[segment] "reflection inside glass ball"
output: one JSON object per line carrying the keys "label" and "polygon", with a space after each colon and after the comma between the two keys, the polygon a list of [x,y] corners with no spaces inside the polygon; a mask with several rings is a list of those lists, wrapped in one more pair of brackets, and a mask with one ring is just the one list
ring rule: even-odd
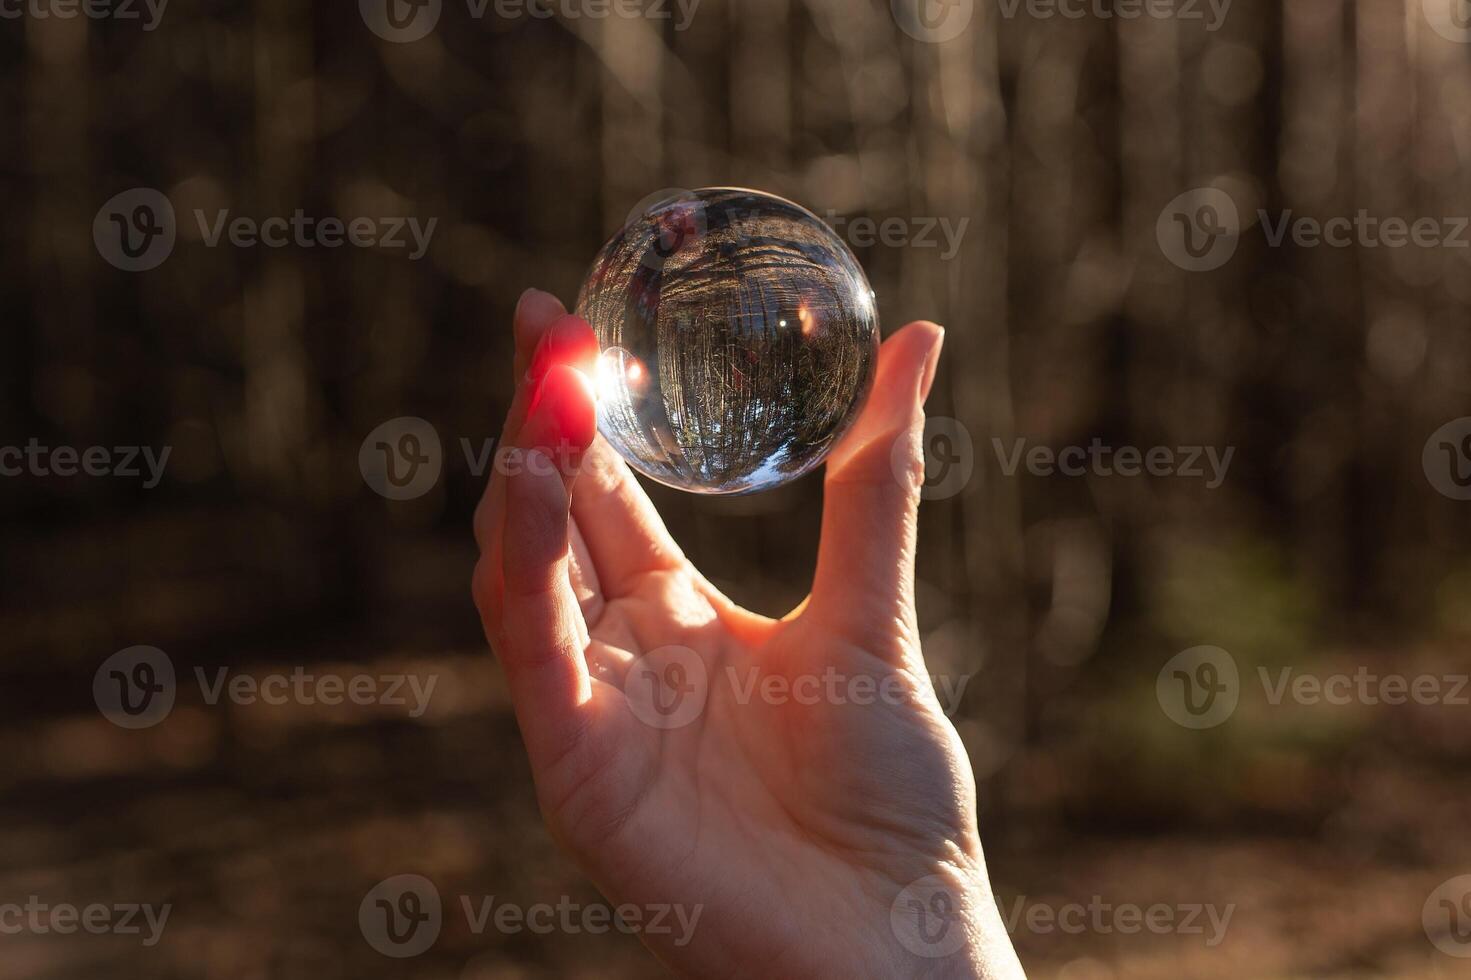
{"label": "reflection inside glass ball", "polygon": [[879,335],[874,299],[861,267],[841,239],[815,215],[784,199],[754,191],[716,188],[676,194],[638,211],[598,254],[579,295],[577,311],[596,330],[600,351],[596,381],[600,434],[639,472],[669,486],[700,493],[730,494],[765,490],[798,477],[817,466],[854,419],[872,385]]}

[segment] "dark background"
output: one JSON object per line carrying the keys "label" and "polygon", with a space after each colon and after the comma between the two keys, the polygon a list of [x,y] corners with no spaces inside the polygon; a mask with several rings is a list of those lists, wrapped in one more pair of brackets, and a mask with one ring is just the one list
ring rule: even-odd
{"label": "dark background", "polygon": [[[471,934],[451,925],[422,957],[385,959],[358,932],[357,905],[375,882],[402,872],[430,876],[449,905],[461,894],[528,903],[600,900],[542,830],[504,689],[469,599],[472,509],[483,484],[460,448],[496,436],[511,387],[510,309],[528,284],[572,300],[591,256],[640,199],[663,187],[754,186],[840,216],[968,223],[957,255],[915,242],[858,247],[888,331],[915,317],[943,322],[948,336],[930,413],[959,419],[972,439],[974,473],[959,493],[924,505],[917,594],[931,669],[971,679],[955,717],[979,777],[983,837],[1003,901],[1234,904],[1226,942],[1209,948],[1201,935],[1015,933],[1032,977],[1452,977],[1469,970],[1426,938],[1421,906],[1442,880],[1471,871],[1471,707],[1267,704],[1255,671],[1464,674],[1471,631],[1471,504],[1437,493],[1420,461],[1429,434],[1471,410],[1471,249],[1270,247],[1256,228],[1217,271],[1181,271],[1156,243],[1156,217],[1177,193],[1210,184],[1252,214],[1451,216],[1471,213],[1471,47],[1437,35],[1415,2],[1233,4],[1219,30],[1176,18],[1039,18],[984,0],[959,38],[935,45],[906,35],[887,6],[863,0],[703,0],[686,29],[649,17],[473,18],[454,0],[424,40],[393,44],[372,34],[353,3],[173,1],[159,24],[34,17],[0,20],[0,122],[5,132],[0,445],[173,447],[164,479],[1,477],[0,901],[173,903],[156,948],[125,937],[0,935],[0,977],[494,978],[652,976],[657,966],[629,936]],[[813,569],[822,490],[817,476],[768,494],[727,500],[651,491],[686,553],[736,600],[775,616],[801,600]],[[191,676],[226,665],[234,672],[409,673],[440,678],[430,709],[205,704]],[[248,215],[437,217],[430,252],[417,263],[390,249],[206,246],[191,209]],[[1227,478],[1005,475],[992,442],[1085,446],[1095,437],[1110,445],[1235,447]],[[139,643],[166,650],[183,680],[170,717],[140,732],[112,726],[92,701],[92,677],[108,655]],[[1206,732],[1175,726],[1156,701],[1155,678],[1170,656],[1199,644],[1225,648],[1242,668],[1242,707]],[[139,185],[164,191],[178,213],[178,244],[158,269],[128,274],[102,261],[92,221],[109,197]],[[421,498],[390,502],[369,489],[357,459],[367,433],[401,415],[429,420],[444,443],[442,478]]]}

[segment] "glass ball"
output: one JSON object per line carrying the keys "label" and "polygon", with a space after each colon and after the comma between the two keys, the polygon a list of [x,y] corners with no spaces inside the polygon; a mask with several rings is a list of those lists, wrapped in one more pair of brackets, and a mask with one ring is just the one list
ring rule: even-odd
{"label": "glass ball", "polygon": [[600,351],[597,368],[598,424],[601,434],[635,470],[662,484],[700,494],[736,494],[765,490],[796,479],[819,465],[855,418],[872,387],[880,334],[872,290],[850,249],[822,220],[794,203],[769,194],[735,188],[709,188],[667,196],[638,212],[599,252],[580,291],[576,311],[595,329]]}

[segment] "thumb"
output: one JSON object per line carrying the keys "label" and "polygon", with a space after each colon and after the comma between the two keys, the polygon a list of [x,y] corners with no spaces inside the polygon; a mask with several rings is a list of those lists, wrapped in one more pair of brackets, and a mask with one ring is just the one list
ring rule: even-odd
{"label": "thumb", "polygon": [[933,381],[944,335],[943,328],[925,320],[907,325],[881,344],[874,389],[859,418],[827,460],[821,540],[813,592],[808,609],[836,631],[863,641],[875,630],[898,623],[914,629],[913,585],[917,514],[925,467],[921,443],[924,421],[923,403]]}

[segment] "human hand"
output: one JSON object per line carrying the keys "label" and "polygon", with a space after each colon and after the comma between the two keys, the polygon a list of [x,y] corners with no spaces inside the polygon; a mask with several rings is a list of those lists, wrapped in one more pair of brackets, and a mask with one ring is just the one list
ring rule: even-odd
{"label": "human hand", "polygon": [[[517,389],[497,453],[521,451],[513,465],[498,465],[474,519],[481,555],[472,586],[488,639],[503,664],[546,820],[553,833],[612,902],[639,906],[672,905],[699,915],[691,932],[640,936],[658,957],[679,973],[703,977],[1022,976],[990,891],[976,825],[974,780],[963,746],[938,704],[921,656],[913,598],[915,537],[921,479],[923,410],[944,334],[934,323],[910,323],[882,344],[873,392],[856,423],[827,460],[822,540],[812,595],[790,614],[776,621],[736,607],[685,559],[625,463],[596,433],[591,373],[598,346],[590,328],[545,292],[527,291],[515,311]],[[796,696],[803,691],[832,691],[832,677],[852,696]]]}

